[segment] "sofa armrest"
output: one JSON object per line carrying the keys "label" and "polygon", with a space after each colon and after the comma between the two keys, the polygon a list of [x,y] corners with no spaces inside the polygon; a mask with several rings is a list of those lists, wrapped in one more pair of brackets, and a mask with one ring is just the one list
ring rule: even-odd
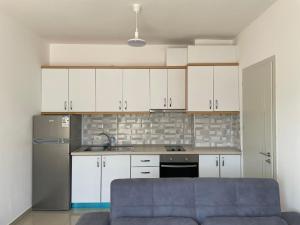
{"label": "sofa armrest", "polygon": [[90,213],[87,213],[82,215],[76,224],[77,225],[110,225],[110,213],[108,212],[94,212]]}
{"label": "sofa armrest", "polygon": [[300,213],[294,212],[283,212],[281,215],[281,216],[288,224],[289,225],[299,225],[300,223]]}

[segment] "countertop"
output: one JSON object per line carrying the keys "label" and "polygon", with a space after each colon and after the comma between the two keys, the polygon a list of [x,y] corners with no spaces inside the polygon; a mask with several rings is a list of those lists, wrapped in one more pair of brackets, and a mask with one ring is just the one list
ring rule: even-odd
{"label": "countertop", "polygon": [[186,151],[176,152],[171,151],[166,151],[165,147],[160,145],[135,145],[131,147],[121,147],[116,150],[109,150],[89,151],[85,151],[88,147],[84,146],[76,150],[71,153],[72,156],[90,156],[113,155],[152,155],[173,154],[188,154],[211,155],[241,155],[241,150],[237,148],[225,147],[203,147],[183,146]]}

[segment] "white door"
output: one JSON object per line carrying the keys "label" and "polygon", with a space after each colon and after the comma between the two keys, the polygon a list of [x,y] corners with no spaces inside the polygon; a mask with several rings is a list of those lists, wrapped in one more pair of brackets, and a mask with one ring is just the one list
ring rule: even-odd
{"label": "white door", "polygon": [[239,89],[238,66],[215,66],[214,69],[214,110],[217,111],[239,111]]}
{"label": "white door", "polygon": [[122,88],[122,77],[123,77],[122,73],[123,73],[121,69],[97,69],[96,72],[96,111],[99,112],[118,112],[123,110],[122,95],[123,92]]}
{"label": "white door", "polygon": [[100,203],[101,185],[101,156],[72,156],[72,203]]}
{"label": "white door", "polygon": [[220,176],[219,171],[220,170],[219,163],[219,155],[199,155],[199,177],[218,177]]}
{"label": "white door", "polygon": [[112,181],[116,179],[121,179],[130,178],[130,155],[112,155],[108,156],[102,156],[102,179],[101,198],[101,202],[110,202],[110,186]]}
{"label": "white door", "polygon": [[70,69],[69,72],[69,110],[75,112],[91,112],[95,111],[95,69]]}
{"label": "white door", "polygon": [[167,69],[151,69],[150,72],[150,108],[153,109],[166,109],[167,107],[167,101],[168,89],[167,91],[168,83],[168,73]]}
{"label": "white door", "polygon": [[68,69],[43,69],[42,72],[42,111],[45,112],[64,112],[68,111]]}
{"label": "white door", "polygon": [[149,69],[127,69],[123,70],[123,109],[124,111],[135,112],[149,111],[150,107],[150,101],[149,78]]}
{"label": "white door", "polygon": [[220,176],[224,178],[237,178],[241,177],[241,159],[240,155],[220,155]]}
{"label": "white door", "polygon": [[168,69],[168,108],[171,109],[184,109],[186,108],[185,99],[186,93],[185,89],[186,85],[185,79],[186,81],[186,70],[184,69]]}
{"label": "white door", "polygon": [[213,111],[213,67],[209,66],[200,66],[202,67],[190,66],[192,67],[188,67],[188,111]]}

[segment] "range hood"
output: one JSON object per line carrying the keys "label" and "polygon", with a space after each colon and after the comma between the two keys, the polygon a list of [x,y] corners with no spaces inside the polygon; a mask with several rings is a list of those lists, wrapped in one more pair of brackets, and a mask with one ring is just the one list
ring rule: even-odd
{"label": "range hood", "polygon": [[184,113],[187,111],[184,109],[150,109],[150,113]]}

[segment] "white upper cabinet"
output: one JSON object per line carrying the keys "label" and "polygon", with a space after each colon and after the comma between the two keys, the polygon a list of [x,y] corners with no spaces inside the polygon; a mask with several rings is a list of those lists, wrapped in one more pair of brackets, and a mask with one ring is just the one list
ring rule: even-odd
{"label": "white upper cabinet", "polygon": [[186,70],[184,69],[168,69],[168,108],[171,109],[184,109],[186,108],[185,101],[185,94],[186,81],[185,83],[186,75]]}
{"label": "white upper cabinet", "polygon": [[70,69],[69,72],[69,111],[80,112],[90,112],[95,111],[95,70],[93,69]]}
{"label": "white upper cabinet", "polygon": [[238,61],[237,52],[237,47],[233,45],[196,45],[194,46],[188,46],[188,63],[231,63],[236,62]]}
{"label": "white upper cabinet", "polygon": [[64,112],[68,111],[68,69],[43,69],[42,72],[42,111],[45,112]]}
{"label": "white upper cabinet", "polygon": [[151,69],[150,72],[150,108],[153,109],[167,109],[168,90],[167,85],[168,87],[168,73],[167,69]]}
{"label": "white upper cabinet", "polygon": [[239,86],[238,67],[236,66],[218,66],[214,67],[214,110],[217,111],[239,111]]}
{"label": "white upper cabinet", "polygon": [[115,112],[122,111],[123,109],[123,101],[122,97],[123,93],[123,73],[122,69],[97,69],[96,72],[96,111],[103,112]]}
{"label": "white upper cabinet", "polygon": [[149,69],[124,69],[123,72],[123,110],[126,111],[132,112],[143,111],[149,111],[150,107],[149,78]]}
{"label": "white upper cabinet", "polygon": [[213,95],[214,91],[213,86],[213,67],[211,66],[203,66],[199,67],[193,66],[192,67],[188,67],[188,111],[213,111]]}

